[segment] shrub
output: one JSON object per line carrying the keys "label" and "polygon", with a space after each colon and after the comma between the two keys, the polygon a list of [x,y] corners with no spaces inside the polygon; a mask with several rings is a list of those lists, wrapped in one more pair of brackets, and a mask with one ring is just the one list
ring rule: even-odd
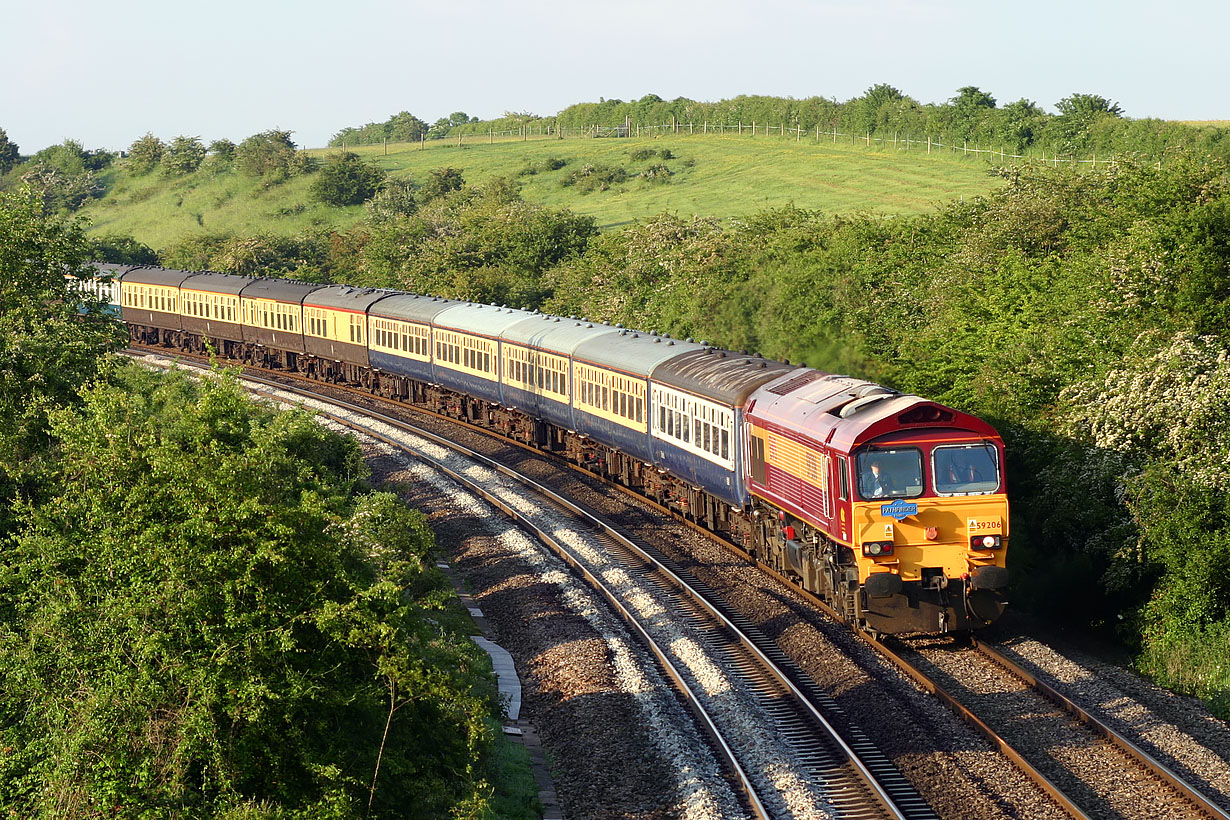
{"label": "shrub", "polygon": [[449,167],[445,167],[431,171],[425,183],[421,187],[419,195],[420,204],[424,204],[454,191],[461,190],[465,185],[461,170]]}
{"label": "shrub", "polygon": [[158,166],[167,150],[167,146],[159,139],[148,132],[132,144],[128,151],[127,165],[130,172],[136,175],[142,175],[149,172]]}
{"label": "shrub", "polygon": [[576,187],[578,191],[585,193],[609,190],[613,185],[625,182],[628,178],[628,172],[621,167],[615,167],[600,165],[586,164],[580,169],[562,180],[561,185],[565,187]]}
{"label": "shrub", "polygon": [[200,166],[206,157],[206,149],[198,137],[179,136],[174,139],[163,155],[161,163],[163,175],[172,176],[179,176],[194,173]]}
{"label": "shrub", "polygon": [[313,181],[311,187],[312,198],[329,205],[342,206],[362,204],[376,195],[385,179],[386,173],[372,164],[366,163],[356,154],[349,152],[341,152],[328,160]]}

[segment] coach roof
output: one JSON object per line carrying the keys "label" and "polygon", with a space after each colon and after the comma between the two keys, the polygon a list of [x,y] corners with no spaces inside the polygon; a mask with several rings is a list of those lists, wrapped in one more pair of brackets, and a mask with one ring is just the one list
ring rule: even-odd
{"label": "coach roof", "polygon": [[238,295],[252,280],[248,278],[234,275],[207,271],[193,274],[182,284],[182,288],[189,290],[232,295]]}
{"label": "coach roof", "polygon": [[506,329],[532,315],[528,312],[519,309],[472,303],[459,303],[436,315],[434,322],[438,327],[470,334],[489,337],[500,337]]}
{"label": "coach roof", "polygon": [[340,285],[323,287],[310,293],[304,301],[305,306],[332,308],[365,313],[372,304],[385,298],[400,294],[402,292],[392,290],[360,288],[351,286]]}
{"label": "coach roof", "polygon": [[243,299],[257,299],[270,300],[287,303],[301,304],[305,296],[314,291],[322,288],[322,285],[293,280],[266,278],[260,278],[252,281],[243,291],[241,295]]}
{"label": "coach roof", "polygon": [[505,342],[570,357],[579,345],[592,339],[618,333],[614,329],[600,324],[546,314],[532,314],[504,330],[502,337]]}
{"label": "coach roof", "polygon": [[611,336],[578,345],[574,354],[577,359],[603,367],[647,378],[659,364],[687,352],[703,350],[704,346],[691,342],[685,342],[638,331],[619,329]]}
{"label": "coach roof", "polygon": [[184,280],[193,275],[193,272],[150,266],[133,268],[123,275],[122,281],[126,284],[150,284],[171,287],[179,287]]}
{"label": "coach roof", "polygon": [[372,305],[369,311],[370,316],[424,324],[430,324],[439,313],[451,307],[465,303],[439,297],[425,296],[407,293],[400,293],[380,300]]}
{"label": "coach roof", "polygon": [[689,351],[668,360],[653,370],[652,378],[655,382],[670,386],[735,407],[742,406],[756,388],[799,368],[788,364],[755,356],[707,347],[698,351]]}

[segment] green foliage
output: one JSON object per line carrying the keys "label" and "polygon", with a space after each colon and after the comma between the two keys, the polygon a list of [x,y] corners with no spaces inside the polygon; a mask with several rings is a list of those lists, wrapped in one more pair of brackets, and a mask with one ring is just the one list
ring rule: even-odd
{"label": "green foliage", "polygon": [[573,187],[581,193],[610,190],[612,186],[625,182],[628,178],[628,173],[624,168],[616,166],[596,165],[587,163],[561,181],[561,185],[565,187]]}
{"label": "green foliage", "polygon": [[236,146],[231,140],[223,138],[211,142],[207,148],[208,154],[221,162],[228,163],[234,159]]}
{"label": "green foliage", "polygon": [[88,255],[91,261],[138,265],[157,265],[159,260],[156,251],[128,236],[116,234],[90,235]]}
{"label": "green foliage", "polygon": [[162,172],[167,176],[182,176],[195,172],[202,164],[206,156],[207,150],[198,137],[179,136],[175,138],[165,152],[162,159]]}
{"label": "green foliage", "polygon": [[35,154],[27,164],[21,178],[23,182],[40,195],[47,210],[51,212],[71,212],[77,210],[89,199],[100,195],[103,189],[95,174],[110,164],[111,155],[103,150],[88,151],[78,142],[70,139],[61,144],[51,146]]}
{"label": "green foliage", "polygon": [[11,141],[4,129],[0,128],[0,175],[7,174],[18,162],[20,158],[20,153],[18,145]]}
{"label": "green foliage", "polygon": [[338,237],[330,231],[316,230],[289,236],[267,233],[253,235],[201,234],[187,238],[163,251],[163,265],[186,270],[209,270],[253,276],[280,276],[316,282],[330,282],[344,261],[336,256]]}
{"label": "green foliage", "polygon": [[80,222],[46,215],[38,196],[28,189],[14,193],[0,193],[0,537],[4,536],[12,522],[11,502],[18,491],[30,495],[37,492],[39,474],[48,443],[48,417],[55,407],[75,402],[77,389],[94,375],[103,354],[119,347],[126,335],[120,325],[103,314],[100,304],[90,299],[81,300],[70,291],[64,274],[86,274],[88,247]]}
{"label": "green foliage", "polygon": [[531,205],[518,198],[505,184],[490,183],[482,189],[465,188],[426,203],[411,216],[392,218],[371,224],[369,240],[363,250],[363,272],[356,278],[359,283],[497,304],[536,305],[543,297],[542,274],[563,260],[583,252],[596,231],[592,219]]}
{"label": "green foliage", "polygon": [[414,192],[416,187],[409,179],[386,179],[378,192],[367,203],[368,218],[375,223],[412,215],[417,210],[418,204]]}
{"label": "green foliage", "polygon": [[540,162],[527,165],[517,172],[516,176],[532,176],[541,173],[547,173],[564,168],[567,164],[567,160],[556,157],[549,157]]}
{"label": "green foliage", "polygon": [[466,636],[448,633],[429,618],[445,601],[447,585],[432,564],[433,544],[424,520],[384,493],[350,501],[364,473],[358,445],[317,425],[306,414],[256,409],[229,375],[193,382],[185,377],[159,378],[129,366],[84,393],[83,409],[56,413],[53,435],[61,455],[60,492],[40,507],[22,507],[25,526],[6,552],[7,571],[0,579],[0,665],[6,681],[0,701],[5,746],[17,752],[0,758],[0,802],[20,816],[70,818],[135,812],[147,817],[217,816],[401,817],[411,805],[418,816],[446,818],[460,805],[481,807],[489,791],[477,763],[490,741],[491,691],[474,672],[490,668]]}
{"label": "green foliage", "polygon": [[461,190],[465,185],[461,170],[450,167],[443,167],[431,171],[420,189],[418,198],[421,204],[425,204],[455,191]]}
{"label": "green foliage", "polygon": [[100,194],[103,190],[91,171],[84,171],[74,174],[55,166],[39,162],[31,162],[21,177],[22,182],[39,195],[46,210],[53,213],[67,213],[77,210],[88,200]]}
{"label": "green foliage", "polygon": [[372,123],[356,128],[344,128],[332,137],[328,147],[348,147],[386,143],[418,142],[426,135],[428,128],[426,123],[408,112],[404,111],[391,116],[385,123]]}
{"label": "green foliage", "polygon": [[236,167],[243,173],[264,178],[268,181],[276,183],[284,181],[292,176],[312,170],[312,163],[298,153],[288,131],[272,129],[248,137],[237,146],[234,153]]}
{"label": "green foliage", "polygon": [[149,132],[132,144],[128,150],[126,166],[131,173],[138,175],[148,173],[160,164],[167,151],[167,145]]}
{"label": "green foliage", "polygon": [[341,152],[330,158],[319,171],[311,187],[311,196],[326,204],[336,206],[359,205],[371,199],[379,190],[386,177],[385,172],[374,165],[365,162],[356,154],[349,152]]}

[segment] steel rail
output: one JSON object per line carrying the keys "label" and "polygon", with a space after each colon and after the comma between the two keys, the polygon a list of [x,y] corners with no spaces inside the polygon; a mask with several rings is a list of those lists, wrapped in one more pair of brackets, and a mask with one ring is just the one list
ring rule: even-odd
{"label": "steel rail", "polygon": [[1201,811],[1206,812],[1219,820],[1230,820],[1230,815],[1209,798],[1182,779],[1164,764],[1062,693],[997,650],[981,642],[975,642],[975,650],[1025,682],[1032,688],[1133,759],[1183,796]]}

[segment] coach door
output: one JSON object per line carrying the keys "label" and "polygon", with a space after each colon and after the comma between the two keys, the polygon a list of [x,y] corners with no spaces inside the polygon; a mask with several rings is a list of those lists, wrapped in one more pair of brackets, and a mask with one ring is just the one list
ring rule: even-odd
{"label": "coach door", "polygon": [[749,424],[751,432],[749,445],[750,453],[750,464],[752,481],[761,486],[767,486],[767,471],[765,453],[765,441],[762,434]]}

